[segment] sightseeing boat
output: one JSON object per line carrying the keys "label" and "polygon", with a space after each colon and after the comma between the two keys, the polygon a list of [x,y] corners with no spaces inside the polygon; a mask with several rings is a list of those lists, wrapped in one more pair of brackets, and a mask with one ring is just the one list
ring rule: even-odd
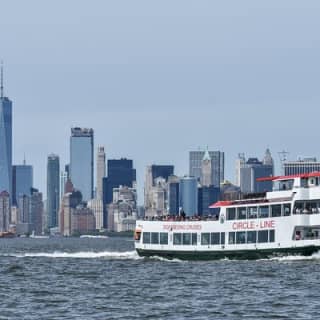
{"label": "sightseeing boat", "polygon": [[220,201],[209,207],[219,209],[219,214],[212,217],[169,217],[150,220],[140,220],[136,222],[135,236],[135,249],[140,256],[159,256],[171,259],[175,258],[182,259],[197,259],[202,260],[227,258],[232,259],[253,259],[268,258],[273,256],[292,255],[311,255],[320,249],[320,172],[305,174],[262,178],[258,181],[273,181],[273,191],[265,193],[263,197],[232,201]]}

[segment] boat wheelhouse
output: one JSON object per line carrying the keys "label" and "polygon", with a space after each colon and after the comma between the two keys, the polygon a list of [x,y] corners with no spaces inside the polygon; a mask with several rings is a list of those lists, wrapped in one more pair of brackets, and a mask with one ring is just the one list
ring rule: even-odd
{"label": "boat wheelhouse", "polygon": [[136,222],[135,239],[135,248],[140,256],[162,256],[167,258],[194,259],[219,259],[223,258],[254,259],[269,257],[277,255],[289,255],[293,254],[310,255],[320,250],[320,172],[313,173],[290,176],[281,176],[258,179],[260,181],[273,180],[273,190],[261,197],[234,201],[220,201],[210,206],[219,210],[219,215],[210,217],[164,217],[151,220],[141,220]]}

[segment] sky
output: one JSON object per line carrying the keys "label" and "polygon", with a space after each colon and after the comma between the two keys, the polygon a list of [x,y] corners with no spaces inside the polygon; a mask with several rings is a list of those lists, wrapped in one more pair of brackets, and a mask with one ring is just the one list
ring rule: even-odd
{"label": "sky", "polygon": [[108,159],[124,157],[133,159],[137,171],[141,202],[145,168],[148,164],[174,164],[178,175],[188,174],[188,151],[207,146],[212,150],[225,151],[227,179],[234,181],[235,160],[239,152],[262,158],[266,148],[270,148],[274,158],[279,163],[278,151],[290,151],[289,158],[294,160],[299,156],[320,156],[318,146],[320,110],[320,1],[270,0],[266,1],[167,0],[156,1],[144,0],[67,0],[44,1],[40,0],[0,0],[0,59],[4,61],[5,93],[13,102],[14,113],[13,132],[14,139],[13,156],[15,165],[21,163],[25,153],[27,163],[34,165],[34,185],[46,194],[46,169],[47,155],[52,152],[60,155],[62,165],[69,163],[69,146],[70,128],[74,126],[91,127],[95,130],[95,146],[104,145]]}

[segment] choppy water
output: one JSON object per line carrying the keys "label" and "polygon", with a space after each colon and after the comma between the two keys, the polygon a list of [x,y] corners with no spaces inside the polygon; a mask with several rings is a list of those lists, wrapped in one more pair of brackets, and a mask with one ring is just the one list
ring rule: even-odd
{"label": "choppy water", "polygon": [[133,242],[127,238],[111,238],[107,239],[0,239],[0,319],[243,319],[320,319],[320,253],[308,258],[294,257],[255,261],[227,261],[195,262],[169,261],[157,258],[147,259],[139,258],[133,250]]}

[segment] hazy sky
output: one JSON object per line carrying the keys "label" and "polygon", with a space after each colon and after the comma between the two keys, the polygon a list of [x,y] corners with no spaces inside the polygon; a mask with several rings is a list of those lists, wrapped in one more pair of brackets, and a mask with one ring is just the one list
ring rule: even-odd
{"label": "hazy sky", "polygon": [[238,152],[245,152],[247,156],[262,156],[268,145],[277,161],[280,150],[289,150],[292,160],[299,156],[319,156],[320,80],[320,1],[269,0],[265,1],[164,0],[158,1],[144,0],[84,1],[0,0],[0,57],[5,62],[5,92],[14,102],[14,162],[21,163],[25,151],[28,163],[34,164],[35,186],[46,192],[45,188],[47,155],[52,152],[59,154],[63,165],[69,161],[69,139],[71,126],[93,127],[95,131],[95,146],[101,144],[105,146],[108,158],[128,157],[133,159],[138,172],[138,183],[142,189],[145,166],[152,163],[174,163],[177,174],[188,173],[188,151],[207,144],[211,150],[223,150],[226,154],[226,177],[234,180],[234,162]]}

